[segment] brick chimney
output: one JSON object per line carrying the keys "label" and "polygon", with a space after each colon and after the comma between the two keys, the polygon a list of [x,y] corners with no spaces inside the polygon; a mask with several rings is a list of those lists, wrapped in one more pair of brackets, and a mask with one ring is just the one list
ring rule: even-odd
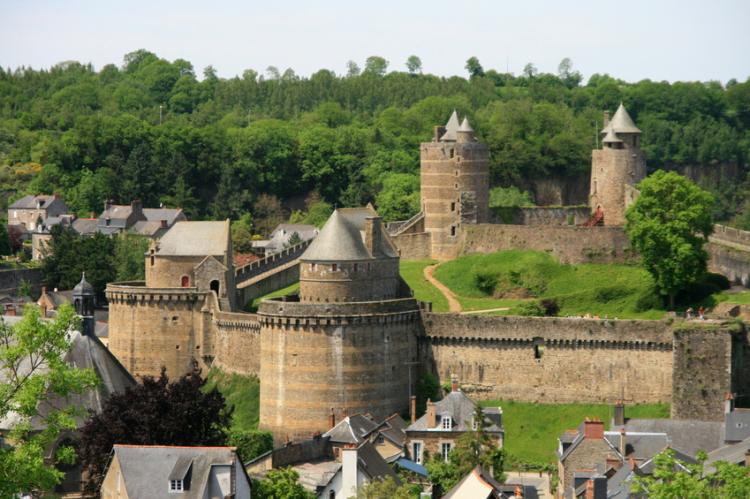
{"label": "brick chimney", "polygon": [[168,221],[163,219],[164,220],[160,220],[161,224],[161,228],[168,228]]}
{"label": "brick chimney", "polygon": [[140,199],[134,199],[131,203],[131,208],[133,219],[136,221],[144,219],[142,208],[142,203]]}
{"label": "brick chimney", "polygon": [[434,129],[433,142],[435,142],[439,141],[440,137],[445,134],[446,129],[445,126],[435,126]]}
{"label": "brick chimney", "polygon": [[410,412],[411,424],[415,423],[416,419],[416,396],[412,395],[410,398]]}
{"label": "brick chimney", "polygon": [[335,416],[334,409],[332,408],[330,409],[329,418],[329,422],[328,420],[329,425],[329,429],[333,428],[335,425]]}
{"label": "brick chimney", "polygon": [[451,375],[451,391],[454,392],[459,391],[459,387],[458,378],[456,375]]}
{"label": "brick chimney", "polygon": [[591,439],[604,439],[604,424],[602,421],[594,419],[595,420],[589,420],[588,417],[584,423],[584,438]]}
{"label": "brick chimney", "polygon": [[614,425],[621,426],[625,424],[624,401],[620,399],[616,401],[614,408]]}
{"label": "brick chimney", "polygon": [[427,420],[426,423],[428,428],[433,428],[437,426],[436,415],[436,411],[435,404],[429,399],[427,400],[426,411]]}
{"label": "brick chimney", "polygon": [[365,220],[365,245],[367,249],[372,256],[376,256],[377,251],[380,246],[381,228],[382,219],[379,217],[367,217]]}
{"label": "brick chimney", "polygon": [[595,496],[594,491],[594,483],[593,479],[589,479],[586,484],[585,498],[588,499],[594,499]]}
{"label": "brick chimney", "polygon": [[734,396],[732,393],[728,392],[725,395],[725,414],[727,414],[731,413],[734,408]]}

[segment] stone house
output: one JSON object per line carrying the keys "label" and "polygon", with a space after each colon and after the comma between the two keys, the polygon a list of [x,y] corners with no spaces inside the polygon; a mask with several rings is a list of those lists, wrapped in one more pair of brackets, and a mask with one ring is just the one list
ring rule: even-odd
{"label": "stone house", "polygon": [[[341,449],[345,446],[351,444],[360,444],[367,441],[371,443],[375,449],[388,463],[392,463],[404,456],[406,434],[405,433],[406,423],[398,414],[394,414],[385,419],[379,424],[368,414],[356,414],[351,416],[347,416],[325,433],[322,437],[328,437],[334,450],[334,454],[338,456]],[[333,410],[330,417],[332,423],[336,422]]]}
{"label": "stone house", "polygon": [[313,225],[303,224],[292,224],[284,223],[277,226],[267,240],[253,241],[252,246],[254,251],[266,256],[280,252],[291,245],[293,239],[295,234],[299,240],[298,244],[315,238],[319,232],[319,229]]}
{"label": "stone house", "polygon": [[[399,482],[397,475],[369,441],[365,439],[360,443],[349,443],[333,442],[330,436],[319,436],[293,443],[289,442],[262,455],[245,465],[249,475],[256,479],[261,479],[272,469],[290,467],[298,473],[300,483],[319,499],[344,499],[356,496],[357,489],[375,479],[390,477]],[[339,429],[343,432],[346,428],[342,425]],[[362,419],[354,424],[356,428]],[[337,429],[336,434],[342,438]]]}
{"label": "stone house", "polygon": [[115,444],[113,450],[113,456],[101,486],[100,497],[104,499],[150,499],[179,497],[188,499],[223,498],[249,499],[251,495],[251,483],[234,447],[181,447],[167,446],[121,445]]}
{"label": "stone house", "polygon": [[438,456],[447,461],[449,453],[454,447],[457,440],[468,431],[476,431],[481,424],[486,432],[497,440],[498,447],[503,447],[504,433],[501,407],[483,409],[484,421],[480,422],[475,420],[477,404],[459,389],[455,377],[452,382],[452,390],[441,400],[435,403],[428,400],[425,414],[405,429],[408,453],[413,461],[419,464],[426,462],[428,456]]}
{"label": "stone house", "polygon": [[22,225],[26,231],[32,232],[36,230],[39,224],[52,217],[58,217],[64,214],[68,213],[68,207],[58,195],[54,194],[52,195],[29,195],[25,196],[11,204],[8,209],[8,225]]}
{"label": "stone house", "polygon": [[479,466],[477,466],[465,476],[451,489],[442,496],[442,499],[519,499],[523,498],[528,499],[538,499],[538,493],[534,486],[527,485],[501,484],[494,479],[491,473]]}
{"label": "stone house", "polygon": [[177,222],[187,220],[181,208],[143,208],[141,200],[133,200],[130,205],[114,205],[109,201],[105,202],[104,210],[97,220],[97,231],[108,235],[129,230],[139,234],[151,237],[157,237],[165,232]]}

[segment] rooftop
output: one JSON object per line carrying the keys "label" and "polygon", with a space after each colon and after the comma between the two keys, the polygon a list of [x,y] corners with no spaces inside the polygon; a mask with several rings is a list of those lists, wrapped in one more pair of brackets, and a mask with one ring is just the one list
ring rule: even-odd
{"label": "rooftop", "polygon": [[640,134],[641,130],[637,127],[622,103],[620,103],[619,107],[610,121],[609,125],[600,133],[607,133],[607,128],[611,127],[616,134],[624,133],[631,134]]}
{"label": "rooftop", "polygon": [[159,241],[157,255],[164,256],[222,256],[229,251],[231,245],[229,220],[224,221],[180,221],[174,224]]}
{"label": "rooftop", "polygon": [[[472,424],[476,408],[476,403],[460,390],[454,390],[449,393],[441,400],[434,403],[435,407],[437,428],[440,428],[441,416],[451,416],[453,423],[451,431],[468,431],[473,429]],[[485,418],[485,431],[492,432],[503,432],[500,409],[488,407],[483,410]],[[407,427],[405,431],[421,431],[434,430],[436,427],[428,427],[427,414],[425,414]]]}

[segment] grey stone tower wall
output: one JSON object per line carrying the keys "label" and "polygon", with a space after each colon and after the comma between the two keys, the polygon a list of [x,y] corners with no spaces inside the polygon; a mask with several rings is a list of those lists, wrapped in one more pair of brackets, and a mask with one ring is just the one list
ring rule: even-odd
{"label": "grey stone tower wall", "polygon": [[372,260],[333,262],[315,262],[303,261],[300,265],[300,302],[355,302],[393,299],[397,297],[400,285],[399,274],[399,258],[385,258]]}
{"label": "grey stone tower wall", "polygon": [[633,148],[617,149],[606,148],[592,151],[592,167],[590,193],[590,206],[593,213],[599,206],[604,212],[604,225],[624,226],[625,220],[624,214],[628,204],[626,193],[628,186],[633,186],[646,176],[646,169],[645,158],[640,148]]}
{"label": "grey stone tower wall", "polygon": [[[260,428],[272,432],[277,443],[290,439],[308,438],[315,433],[328,431],[329,414],[333,408],[337,421],[346,414],[370,412],[377,420],[407,408],[409,393],[409,363],[417,360],[416,340],[420,325],[418,307],[413,298],[389,301],[353,304],[323,304],[297,303],[267,300],[262,303],[258,313],[261,325],[260,359]],[[416,368],[410,379],[415,379]]]}
{"label": "grey stone tower wall", "polygon": [[459,232],[465,210],[464,223],[484,223],[488,221],[489,179],[489,153],[486,145],[476,142],[437,142],[421,143],[421,203],[424,214],[425,231],[432,234],[432,257],[440,259],[454,258],[458,253],[459,245]]}

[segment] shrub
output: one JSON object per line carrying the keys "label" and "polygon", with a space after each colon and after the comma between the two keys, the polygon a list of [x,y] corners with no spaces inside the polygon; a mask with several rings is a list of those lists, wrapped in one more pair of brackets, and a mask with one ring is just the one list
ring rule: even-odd
{"label": "shrub", "polygon": [[663,300],[654,287],[652,287],[641,293],[637,299],[635,305],[635,312],[642,312],[654,309],[660,309],[663,305]]}
{"label": "shrub", "polygon": [[630,290],[622,286],[607,286],[598,288],[594,292],[594,297],[597,302],[602,303],[606,303],[622,298],[626,296],[630,293]]}
{"label": "shrub", "polygon": [[230,433],[229,438],[230,445],[237,447],[237,451],[242,461],[247,462],[273,449],[273,437],[270,432],[257,430],[237,430]]}
{"label": "shrub", "polygon": [[541,306],[544,311],[544,315],[549,316],[555,316],[559,313],[560,307],[555,299],[544,299],[539,302]]}
{"label": "shrub", "polygon": [[540,303],[536,301],[532,301],[521,304],[517,309],[518,315],[525,316],[545,316],[546,312]]}
{"label": "shrub", "polygon": [[492,295],[496,288],[498,281],[498,277],[495,273],[487,271],[480,271],[474,274],[474,283],[475,287],[483,293],[487,295]]}

